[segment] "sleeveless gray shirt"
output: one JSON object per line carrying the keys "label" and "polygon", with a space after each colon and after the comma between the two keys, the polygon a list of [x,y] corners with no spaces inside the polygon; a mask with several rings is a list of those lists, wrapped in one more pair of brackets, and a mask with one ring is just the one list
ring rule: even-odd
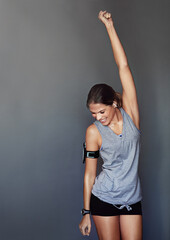
{"label": "sleeveless gray shirt", "polygon": [[[119,108],[123,118],[123,127],[122,134],[117,135],[112,131],[110,127],[102,125],[98,120],[94,122],[102,138],[102,145],[100,149],[100,155],[103,160],[102,170],[100,174],[96,177],[95,182],[92,189],[92,193],[101,200],[109,203],[120,209],[126,207],[128,211],[132,209],[129,205],[136,203],[142,199],[140,181],[138,175],[138,166],[140,146],[140,131],[136,127],[129,115],[125,112],[123,108]],[[119,207],[115,205],[122,205]]]}

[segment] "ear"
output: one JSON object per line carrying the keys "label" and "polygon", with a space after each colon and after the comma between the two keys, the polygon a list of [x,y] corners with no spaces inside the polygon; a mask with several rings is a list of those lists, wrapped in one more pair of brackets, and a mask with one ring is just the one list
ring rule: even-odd
{"label": "ear", "polygon": [[117,102],[115,101],[114,100],[112,105],[115,109],[117,106]]}

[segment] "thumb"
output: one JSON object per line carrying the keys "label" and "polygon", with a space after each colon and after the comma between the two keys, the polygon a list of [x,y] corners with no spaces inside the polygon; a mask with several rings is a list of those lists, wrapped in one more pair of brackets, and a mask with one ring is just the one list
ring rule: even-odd
{"label": "thumb", "polygon": [[89,224],[88,227],[88,232],[87,230],[88,236],[90,234],[91,230],[91,224]]}

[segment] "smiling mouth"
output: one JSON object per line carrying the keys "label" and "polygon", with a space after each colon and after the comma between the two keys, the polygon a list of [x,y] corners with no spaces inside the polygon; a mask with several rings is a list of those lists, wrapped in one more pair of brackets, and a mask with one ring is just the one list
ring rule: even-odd
{"label": "smiling mouth", "polygon": [[99,121],[102,123],[105,123],[106,122],[106,118]]}

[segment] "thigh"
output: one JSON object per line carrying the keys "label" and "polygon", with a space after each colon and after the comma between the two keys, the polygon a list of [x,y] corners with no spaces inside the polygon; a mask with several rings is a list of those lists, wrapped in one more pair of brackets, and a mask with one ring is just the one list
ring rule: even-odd
{"label": "thigh", "polygon": [[142,215],[121,215],[120,218],[120,229],[122,240],[142,240]]}
{"label": "thigh", "polygon": [[93,215],[93,220],[95,224],[97,232],[99,239],[100,240],[120,240],[119,220],[119,216],[99,216]]}

